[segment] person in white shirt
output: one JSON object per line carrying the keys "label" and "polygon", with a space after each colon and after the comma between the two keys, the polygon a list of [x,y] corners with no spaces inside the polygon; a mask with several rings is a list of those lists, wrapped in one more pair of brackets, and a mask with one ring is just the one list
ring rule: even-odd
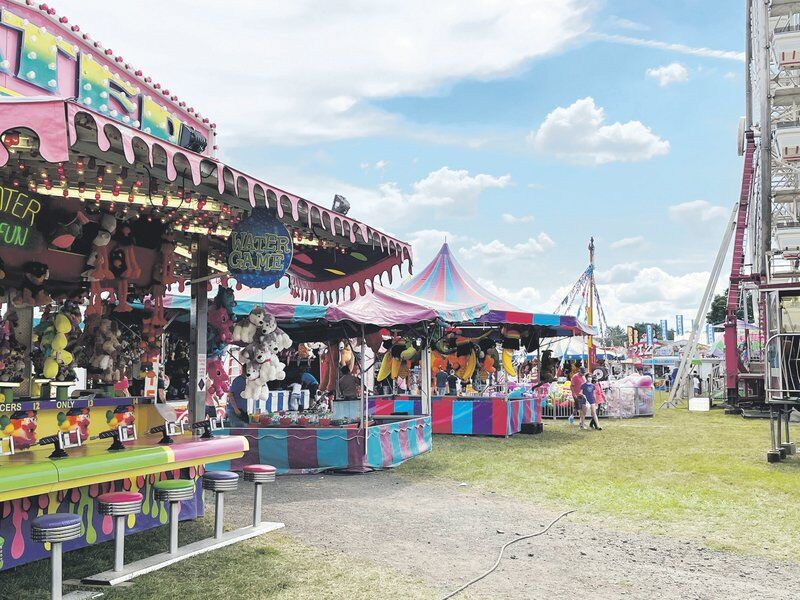
{"label": "person in white shirt", "polygon": [[299,408],[302,395],[302,385],[299,381],[294,383],[290,384],[289,389],[290,389],[289,406],[289,411],[297,411]]}

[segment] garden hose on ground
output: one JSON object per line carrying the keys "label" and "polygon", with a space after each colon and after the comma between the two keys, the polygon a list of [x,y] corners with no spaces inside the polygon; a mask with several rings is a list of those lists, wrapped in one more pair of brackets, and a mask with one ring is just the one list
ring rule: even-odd
{"label": "garden hose on ground", "polygon": [[443,597],[442,600],[447,600],[455,596],[486,577],[496,570],[502,559],[505,549],[518,542],[545,534],[551,527],[564,517],[576,511],[574,508],[561,514],[552,521],[542,530],[538,532],[521,536],[508,542],[502,546],[496,561],[492,567],[486,572],[475,578],[456,590]]}

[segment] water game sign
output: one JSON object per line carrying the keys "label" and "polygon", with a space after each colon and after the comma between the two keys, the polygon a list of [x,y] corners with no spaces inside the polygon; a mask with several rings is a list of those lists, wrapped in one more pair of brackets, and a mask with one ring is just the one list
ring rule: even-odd
{"label": "water game sign", "polygon": [[292,261],[293,247],[291,236],[285,226],[266,208],[255,208],[249,216],[235,225],[228,239],[228,247],[227,264],[230,275],[235,277],[237,281],[248,287],[263,289],[277,282],[287,271]]}
{"label": "water game sign", "polygon": [[[159,84],[150,84],[150,78],[142,78],[140,71],[129,71],[121,58],[93,43],[76,28],[63,19],[59,22],[43,10],[6,1],[0,1],[0,96],[40,96],[44,93],[57,97],[72,98],[88,109],[162,139],[200,153],[210,154],[207,143],[211,135],[209,123],[200,120],[193,108],[187,108]],[[160,91],[163,102],[156,102]]]}
{"label": "water game sign", "polygon": [[42,207],[41,201],[15,188],[0,187],[0,246],[13,247],[23,249],[31,249],[39,245],[42,240],[40,235],[35,226]]}

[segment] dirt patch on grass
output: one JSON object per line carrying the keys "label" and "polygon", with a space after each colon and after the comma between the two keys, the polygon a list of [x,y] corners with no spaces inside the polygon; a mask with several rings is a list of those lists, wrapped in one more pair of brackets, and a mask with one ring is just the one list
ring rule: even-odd
{"label": "dirt patch on grass", "polygon": [[[421,577],[442,592],[454,589],[491,566],[501,545],[512,538],[543,528],[558,512],[447,480],[425,481],[408,480],[394,471],[360,476],[335,476],[283,477],[268,491],[267,517],[287,523],[286,533],[303,543],[356,559],[364,559],[414,577]],[[710,550],[696,542],[594,527],[568,517],[544,536],[524,541],[511,547],[497,572],[475,586],[470,596],[484,598],[665,598],[698,598],[707,599],[800,597],[800,566]],[[250,516],[247,491],[242,489],[228,506],[233,510],[232,519],[243,525]]]}

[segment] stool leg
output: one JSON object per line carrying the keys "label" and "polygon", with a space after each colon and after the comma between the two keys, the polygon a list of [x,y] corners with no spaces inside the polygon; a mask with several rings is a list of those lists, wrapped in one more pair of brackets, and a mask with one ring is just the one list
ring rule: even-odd
{"label": "stool leg", "polygon": [[178,550],[178,529],[180,506],[179,502],[170,502],[170,554],[175,554]]}
{"label": "stool leg", "polygon": [[257,527],[261,523],[262,507],[262,484],[256,482],[254,485],[254,497],[253,520],[253,527]]}
{"label": "stool leg", "polygon": [[224,492],[216,492],[215,517],[214,537],[217,539],[221,539],[223,532],[223,524],[224,502]]}
{"label": "stool leg", "polygon": [[54,542],[51,545],[51,596],[52,600],[62,600],[62,544]]}
{"label": "stool leg", "polygon": [[115,519],[115,548],[114,571],[118,572],[123,570],[124,562],[124,541],[126,516],[117,516]]}

